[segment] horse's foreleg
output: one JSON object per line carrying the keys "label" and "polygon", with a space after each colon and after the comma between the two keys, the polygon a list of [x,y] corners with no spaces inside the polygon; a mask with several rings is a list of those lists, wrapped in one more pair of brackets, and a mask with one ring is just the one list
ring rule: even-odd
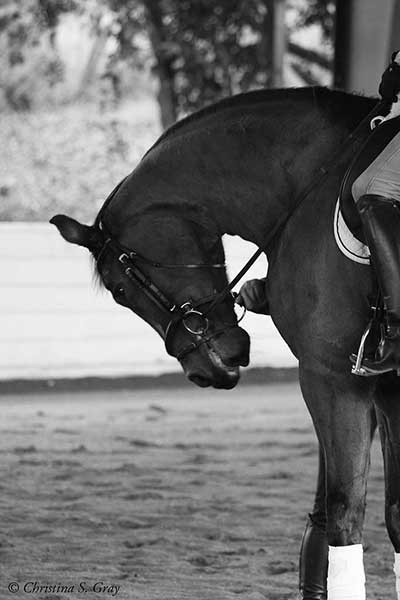
{"label": "horse's foreleg", "polygon": [[394,569],[396,580],[397,599],[400,600],[400,383],[395,376],[389,375],[383,379],[378,388],[377,401],[377,415],[383,455],[385,476],[385,515],[387,530],[395,551],[394,562]]}
{"label": "horse's foreleg", "polygon": [[305,600],[326,600],[327,594],[328,547],[326,531],[326,484],[324,452],[320,446],[319,459],[318,481],[313,510],[309,517],[303,537],[300,554],[299,576],[299,586],[301,598]]}
{"label": "horse's foreleg", "polygon": [[312,417],[324,455],[326,471],[326,508],[327,522],[326,529],[329,548],[328,581],[327,580],[328,600],[365,600],[365,581],[361,540],[365,510],[366,483],[369,466],[369,460],[373,419],[370,401],[365,397],[369,395],[353,377],[336,377],[332,374],[328,376],[300,367],[300,381],[304,397]]}

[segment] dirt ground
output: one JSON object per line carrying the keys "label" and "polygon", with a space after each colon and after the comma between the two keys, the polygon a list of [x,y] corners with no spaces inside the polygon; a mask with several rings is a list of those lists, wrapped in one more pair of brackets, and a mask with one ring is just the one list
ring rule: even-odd
{"label": "dirt ground", "polygon": [[[298,554],[307,511],[311,506],[316,477],[317,449],[312,426],[296,384],[242,386],[228,393],[190,388],[159,390],[7,396],[1,398],[1,527],[0,550],[1,564],[0,599],[33,597],[38,600],[111,598],[141,600],[284,600],[297,598]],[[391,547],[384,527],[382,466],[378,442],[373,450],[364,545],[369,600],[395,598]],[[11,581],[19,584],[20,591],[12,594],[6,589]],[[69,592],[57,591],[57,585],[67,586]]]}

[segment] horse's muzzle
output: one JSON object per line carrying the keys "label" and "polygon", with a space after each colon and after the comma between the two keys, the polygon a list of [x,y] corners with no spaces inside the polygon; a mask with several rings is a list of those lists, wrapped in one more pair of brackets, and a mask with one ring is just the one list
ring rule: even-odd
{"label": "horse's muzzle", "polygon": [[223,375],[219,374],[218,377],[211,377],[205,373],[199,372],[194,372],[187,375],[189,380],[193,383],[200,387],[209,387],[211,386],[217,389],[231,389],[235,387],[238,382],[240,377],[239,368],[235,367],[224,373]]}
{"label": "horse's muzzle", "polygon": [[236,385],[240,377],[240,366],[247,366],[249,362],[249,358],[250,340],[248,334],[242,329],[236,326],[225,331],[211,338],[209,343],[203,344],[200,351],[187,356],[184,366],[185,373],[189,380],[201,387],[211,387],[222,389],[231,389]]}

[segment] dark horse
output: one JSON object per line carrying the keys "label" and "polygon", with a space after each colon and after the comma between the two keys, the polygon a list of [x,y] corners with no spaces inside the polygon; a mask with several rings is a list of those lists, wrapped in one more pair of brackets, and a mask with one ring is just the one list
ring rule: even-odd
{"label": "dark horse", "polygon": [[[360,544],[362,536],[371,441],[378,422],[380,430],[385,464],[387,530],[396,552],[400,552],[400,380],[393,375],[363,378],[351,374],[349,355],[356,350],[369,315],[369,298],[373,285],[370,267],[350,261],[336,247],[333,232],[333,216],[340,182],[355,149],[344,143],[341,159],[320,184],[299,205],[297,199],[372,108],[376,100],[321,88],[253,92],[220,102],[181,121],[164,133],[133,171],[111,194],[91,227],[58,214],[52,221],[67,241],[87,247],[96,260],[98,275],[117,303],[132,310],[150,324],[166,342],[167,351],[178,358],[188,378],[199,385],[231,389],[239,379],[239,368],[248,364],[249,342],[247,334],[237,325],[232,302],[228,296],[208,311],[216,293],[227,285],[221,237],[224,233],[240,236],[266,250],[268,262],[267,292],[273,321],[299,361],[301,389],[315,426],[320,446],[318,485],[310,520],[319,533],[305,538],[304,545],[317,545],[313,560],[326,582],[327,547]],[[313,567],[303,563],[302,593],[304,598],[326,598],[326,589],[313,592]]]}

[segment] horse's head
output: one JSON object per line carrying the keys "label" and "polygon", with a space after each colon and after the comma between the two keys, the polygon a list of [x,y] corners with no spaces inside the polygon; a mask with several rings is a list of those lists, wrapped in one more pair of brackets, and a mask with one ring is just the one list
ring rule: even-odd
{"label": "horse's head", "polygon": [[217,293],[224,289],[227,284],[222,243],[219,235],[191,219],[185,219],[167,212],[158,211],[153,214],[148,212],[119,226],[118,233],[110,234],[109,225],[98,220],[94,226],[86,226],[67,216],[57,215],[51,221],[67,241],[88,248],[96,262],[96,269],[102,282],[117,303],[130,309],[152,326],[163,337],[168,353],[179,360],[187,377],[201,387],[210,386],[229,389],[235,386],[239,378],[239,367],[249,363],[249,338],[247,333],[238,326],[231,295],[223,297],[216,305],[212,305]]}

